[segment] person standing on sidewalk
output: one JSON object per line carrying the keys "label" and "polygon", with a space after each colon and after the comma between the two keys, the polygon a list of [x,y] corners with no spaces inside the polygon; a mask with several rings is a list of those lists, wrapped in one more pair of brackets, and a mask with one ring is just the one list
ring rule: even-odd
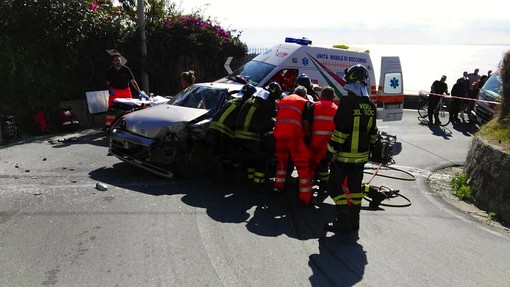
{"label": "person standing on sidewalk", "polygon": [[[444,94],[449,95],[448,90],[448,86],[446,82],[447,76],[443,75],[440,80],[434,81],[431,87],[431,91],[428,98],[428,114],[429,126],[433,125],[440,126],[439,114],[439,110],[437,106],[441,98]],[[432,122],[434,118],[435,122]]]}
{"label": "person standing on sidewalk", "polygon": [[[368,69],[359,64],[350,67],[345,73],[345,84],[344,89],[349,93],[342,97],[334,119],[335,129],[328,144],[328,150],[332,155],[331,169],[328,184],[328,193],[335,203],[337,218],[323,227],[326,231],[346,233],[352,231],[356,233],[359,229],[359,220],[361,204],[363,198],[362,183],[365,165],[368,161],[370,151],[376,143],[377,135],[376,121],[377,117],[377,110],[370,98],[368,89],[369,77]],[[347,189],[343,188],[342,184],[347,177]]]}
{"label": "person standing on sidewalk", "polygon": [[464,107],[464,102],[466,101],[461,98],[467,98],[467,94],[468,92],[467,90],[466,79],[462,77],[458,79],[457,78],[457,82],[453,85],[451,92],[452,97],[455,97],[451,99],[450,118],[450,122],[451,120],[452,124],[456,124],[459,120],[458,117],[459,113],[465,111],[460,109]]}

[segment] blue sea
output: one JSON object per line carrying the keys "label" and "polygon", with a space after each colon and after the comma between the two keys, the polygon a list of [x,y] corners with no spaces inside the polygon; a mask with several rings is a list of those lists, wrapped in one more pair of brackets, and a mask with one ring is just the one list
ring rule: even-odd
{"label": "blue sea", "polygon": [[399,56],[403,72],[403,78],[405,95],[418,94],[420,90],[429,90],[433,81],[440,79],[441,75],[446,75],[449,92],[458,78],[461,77],[464,71],[471,73],[477,68],[479,69],[479,74],[484,75],[490,70],[495,71],[497,70],[505,52],[510,52],[510,45],[399,45],[361,44],[355,46],[369,49],[374,67],[376,77],[379,81],[380,63],[380,56]]}

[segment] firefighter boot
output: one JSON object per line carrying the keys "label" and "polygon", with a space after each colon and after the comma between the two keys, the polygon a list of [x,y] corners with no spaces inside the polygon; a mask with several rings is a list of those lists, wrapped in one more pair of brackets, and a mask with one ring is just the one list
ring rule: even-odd
{"label": "firefighter boot", "polygon": [[352,231],[356,232],[359,231],[360,223],[359,225],[360,215],[361,205],[350,205],[349,211],[351,227]]}
{"label": "firefighter boot", "polygon": [[351,232],[351,223],[349,211],[348,206],[337,206],[339,205],[335,206],[337,211],[337,218],[331,223],[326,224],[324,227],[325,230],[330,232],[339,233],[347,233]]}

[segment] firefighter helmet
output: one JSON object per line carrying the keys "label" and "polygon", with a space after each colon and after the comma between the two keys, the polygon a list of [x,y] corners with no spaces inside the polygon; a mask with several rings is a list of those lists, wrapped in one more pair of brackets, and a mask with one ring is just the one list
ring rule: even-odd
{"label": "firefighter helmet", "polygon": [[272,82],[264,88],[268,91],[269,91],[270,95],[274,96],[274,98],[280,98],[282,93],[282,89],[280,85],[276,82]]}
{"label": "firefighter helmet", "polygon": [[296,79],[296,86],[300,86],[299,85],[306,87],[306,88],[311,87],[311,81],[309,77],[305,74],[300,74]]}
{"label": "firefighter helmet", "polygon": [[347,84],[358,82],[360,82],[366,85],[368,85],[368,81],[369,75],[368,71],[363,65],[359,64],[355,65],[354,65],[347,69],[345,69],[345,76],[344,78]]}
{"label": "firefighter helmet", "polygon": [[245,99],[249,98],[251,96],[256,92],[256,87],[251,84],[247,84],[242,87],[241,91],[239,91],[238,95]]}

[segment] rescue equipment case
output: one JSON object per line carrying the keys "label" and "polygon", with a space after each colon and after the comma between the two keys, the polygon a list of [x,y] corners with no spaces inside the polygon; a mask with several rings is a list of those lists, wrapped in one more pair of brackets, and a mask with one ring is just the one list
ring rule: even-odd
{"label": "rescue equipment case", "polygon": [[66,108],[58,108],[55,114],[55,119],[54,121],[58,130],[62,132],[68,132],[75,131],[80,128],[80,122],[79,122],[75,113],[73,109],[69,107],[64,107]]}
{"label": "rescue equipment case", "polygon": [[17,122],[14,116],[8,115],[0,115],[0,144],[4,145],[18,140],[21,139],[21,135],[19,131]]}

